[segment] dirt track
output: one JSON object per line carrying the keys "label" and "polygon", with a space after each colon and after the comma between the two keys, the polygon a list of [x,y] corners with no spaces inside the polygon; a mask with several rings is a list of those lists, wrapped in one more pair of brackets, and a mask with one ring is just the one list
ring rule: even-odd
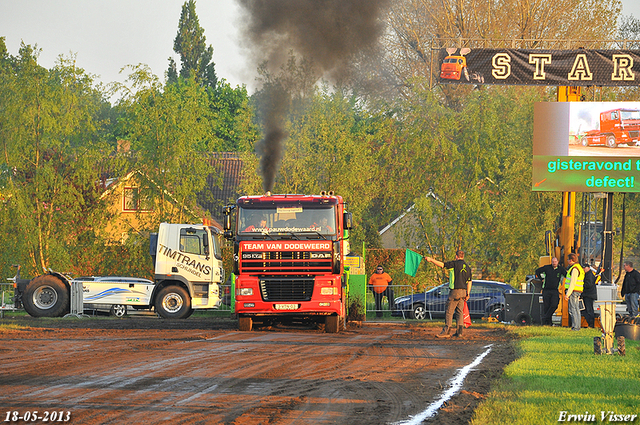
{"label": "dirt track", "polygon": [[70,411],[73,424],[162,424],[384,424],[405,420],[423,411],[447,389],[447,383],[459,368],[467,365],[492,343],[492,352],[466,379],[462,390],[448,402],[429,423],[456,424],[468,422],[475,407],[489,389],[490,382],[500,375],[505,364],[513,360],[515,352],[501,329],[468,329],[464,340],[439,340],[434,337],[437,330],[414,325],[367,324],[349,329],[339,334],[326,334],[307,329],[266,329],[250,332],[237,332],[237,322],[229,319],[190,318],[179,322],[150,317],[132,317],[121,319],[77,319],[41,320],[28,318],[6,319],[0,322],[31,326],[27,329],[0,331],[0,420],[4,420],[7,411]]}

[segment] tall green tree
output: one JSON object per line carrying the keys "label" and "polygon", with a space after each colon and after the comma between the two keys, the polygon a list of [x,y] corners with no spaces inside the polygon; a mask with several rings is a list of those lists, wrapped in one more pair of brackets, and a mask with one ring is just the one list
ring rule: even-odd
{"label": "tall green tree", "polygon": [[178,75],[186,80],[192,77],[203,87],[214,89],[217,84],[217,80],[213,58],[213,48],[211,45],[207,46],[203,28],[200,25],[198,17],[196,13],[196,4],[195,0],[188,0],[183,4],[179,24],[178,32],[174,40],[174,50],[180,57],[181,67],[178,73],[175,61],[171,57],[169,60],[169,68],[167,72],[168,82],[172,83],[177,80]]}
{"label": "tall green tree", "polygon": [[213,135],[211,123],[213,117],[205,89],[199,85],[194,76],[187,79],[179,78],[177,82],[163,87],[158,78],[144,64],[133,67],[127,82],[131,85],[118,87],[123,95],[118,105],[120,112],[119,134],[131,143],[132,156],[129,167],[144,174],[146,183],[143,194],[149,201],[157,200],[160,211],[148,225],[149,229],[155,228],[159,221],[186,222],[193,219],[191,212],[196,209],[196,194],[203,189],[210,168],[207,162],[209,152],[215,151],[219,140]]}
{"label": "tall green tree", "polygon": [[107,123],[106,118],[109,106],[102,93],[93,86],[93,78],[77,67],[74,58],[60,58],[53,69],[47,70],[37,63],[38,49],[22,44],[17,57],[8,55],[0,42],[0,51],[4,51],[0,73],[2,80],[0,87],[0,135],[2,154],[0,162],[3,201],[0,211],[5,260],[23,264],[29,274],[40,274],[50,267],[68,270],[74,265],[83,240],[92,240],[94,226],[104,218],[104,208],[100,206],[98,181],[111,149],[104,141]]}

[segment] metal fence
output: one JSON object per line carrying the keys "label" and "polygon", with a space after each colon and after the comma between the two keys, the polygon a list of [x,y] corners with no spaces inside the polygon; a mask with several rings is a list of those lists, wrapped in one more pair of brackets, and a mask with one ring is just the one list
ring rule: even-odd
{"label": "metal fence", "polygon": [[218,308],[219,311],[229,311],[229,312],[233,311],[234,307],[232,302],[233,298],[231,295],[232,286],[229,282],[228,284],[219,284],[219,287],[221,295],[221,302]]}
{"label": "metal fence", "polygon": [[366,312],[374,312],[378,315],[387,316],[392,315],[390,316],[398,315],[401,317],[406,318],[408,312],[400,310],[395,312],[394,307],[394,300],[400,297],[408,295],[413,295],[414,293],[413,287],[409,285],[389,285],[393,294],[391,301],[387,296],[383,296],[380,308],[377,309],[373,292],[368,287],[366,298]]}
{"label": "metal fence", "polygon": [[14,304],[14,291],[12,282],[0,282],[0,291],[1,295],[0,300],[0,318],[4,318],[4,311],[15,311]]}

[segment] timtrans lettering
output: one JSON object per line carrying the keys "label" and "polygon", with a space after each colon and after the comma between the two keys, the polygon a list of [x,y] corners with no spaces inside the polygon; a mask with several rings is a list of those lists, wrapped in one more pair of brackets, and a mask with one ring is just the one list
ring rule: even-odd
{"label": "timtrans lettering", "polygon": [[180,264],[190,267],[208,276],[211,272],[211,266],[199,262],[195,259],[192,259],[188,256],[183,254],[178,251],[175,251],[166,246],[159,244],[160,248],[160,253],[170,259],[175,260]]}

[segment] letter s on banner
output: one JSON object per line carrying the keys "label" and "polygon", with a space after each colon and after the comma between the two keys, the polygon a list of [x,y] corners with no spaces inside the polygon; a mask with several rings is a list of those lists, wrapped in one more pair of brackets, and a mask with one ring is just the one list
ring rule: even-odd
{"label": "letter s on banner", "polygon": [[495,79],[507,79],[511,75],[511,71],[510,56],[505,53],[499,53],[494,55],[492,59],[492,63],[493,67],[492,74]]}

